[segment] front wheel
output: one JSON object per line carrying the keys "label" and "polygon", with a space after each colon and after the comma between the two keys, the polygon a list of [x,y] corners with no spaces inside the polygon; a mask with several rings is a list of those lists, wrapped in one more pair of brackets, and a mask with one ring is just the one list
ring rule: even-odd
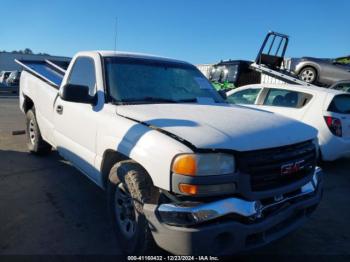
{"label": "front wheel", "polygon": [[148,175],[139,165],[132,161],[122,161],[112,167],[109,177],[116,176],[120,178],[120,182],[116,184],[111,182],[116,180],[109,179],[107,191],[107,195],[109,211],[113,226],[118,242],[122,248],[122,252],[126,254],[148,254],[155,250],[156,246],[146,218],[143,212],[143,205],[146,203],[152,203],[156,201],[157,195],[157,191],[154,187]]}
{"label": "front wheel", "polygon": [[306,82],[311,84],[315,82],[316,82],[317,74],[317,70],[312,67],[304,67],[300,72],[298,76],[299,78],[300,79]]}

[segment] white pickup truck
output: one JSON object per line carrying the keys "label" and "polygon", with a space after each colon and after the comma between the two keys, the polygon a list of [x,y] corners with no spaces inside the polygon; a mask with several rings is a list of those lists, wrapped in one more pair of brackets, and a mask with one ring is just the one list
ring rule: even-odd
{"label": "white pickup truck", "polygon": [[317,133],[315,129],[300,122],[267,112],[227,104],[195,66],[182,61],[146,55],[102,51],[78,52],[66,69],[51,61],[16,61],[24,67],[20,82],[20,108],[26,114],[27,141],[30,152],[38,154],[47,154],[53,148],[101,188],[106,189],[110,214],[118,241],[126,255],[151,252],[156,245],[174,254],[230,254],[258,247],[280,238],[301,225],[317,207],[322,195],[322,171],[316,166],[317,152]]}

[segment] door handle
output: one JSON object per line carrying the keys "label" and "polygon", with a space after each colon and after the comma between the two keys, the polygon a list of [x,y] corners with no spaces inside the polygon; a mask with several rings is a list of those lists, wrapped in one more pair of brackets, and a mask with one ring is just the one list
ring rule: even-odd
{"label": "door handle", "polygon": [[62,114],[63,112],[63,106],[62,105],[58,105],[57,104],[56,111],[58,114]]}

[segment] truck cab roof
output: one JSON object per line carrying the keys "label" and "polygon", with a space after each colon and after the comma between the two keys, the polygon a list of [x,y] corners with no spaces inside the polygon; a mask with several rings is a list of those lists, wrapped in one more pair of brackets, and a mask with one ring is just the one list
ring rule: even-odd
{"label": "truck cab roof", "polygon": [[97,53],[103,57],[127,57],[132,58],[147,59],[161,61],[179,63],[188,64],[190,64],[184,61],[170,58],[166,57],[158,56],[150,54],[141,53],[133,52],[113,51],[103,50],[97,50],[95,51],[85,51],[77,53],[76,56],[87,55],[91,55],[91,53]]}

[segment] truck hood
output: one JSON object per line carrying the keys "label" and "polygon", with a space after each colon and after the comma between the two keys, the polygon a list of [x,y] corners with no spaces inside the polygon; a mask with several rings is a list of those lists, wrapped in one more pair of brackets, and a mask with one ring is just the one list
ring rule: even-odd
{"label": "truck hood", "polygon": [[257,109],[251,109],[240,106],[224,104],[205,105],[199,104],[149,104],[145,105],[123,105],[117,107],[117,113],[122,116],[159,128],[175,135],[189,142],[197,148],[204,149],[229,149],[239,151],[245,151],[263,149],[277,147],[297,143],[316,138],[317,134],[316,129],[295,120],[291,119],[269,112]]}

